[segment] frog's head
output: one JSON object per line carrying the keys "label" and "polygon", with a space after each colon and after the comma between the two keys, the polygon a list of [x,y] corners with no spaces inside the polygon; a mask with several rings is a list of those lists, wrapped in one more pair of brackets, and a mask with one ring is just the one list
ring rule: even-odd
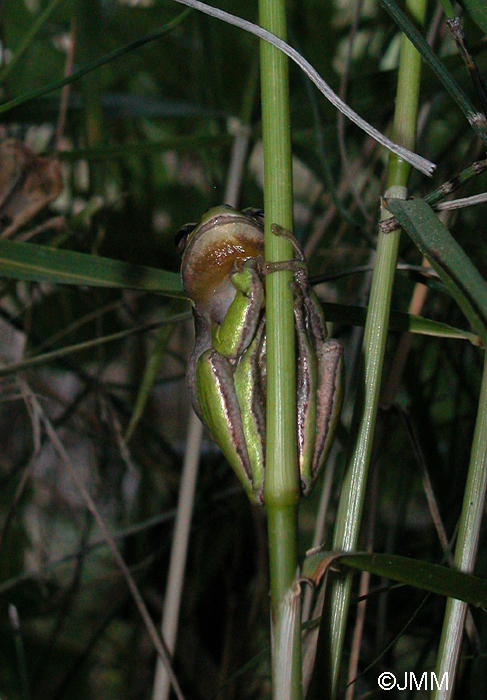
{"label": "frog's head", "polygon": [[262,257],[264,253],[264,238],[263,211],[249,208],[240,213],[226,204],[209,210],[198,224],[188,224],[182,227],[176,235],[176,245],[182,258],[181,275],[185,291],[194,304],[202,308],[213,307],[226,308],[231,302],[235,293],[230,277],[236,259],[244,261],[250,258]]}
{"label": "frog's head", "polygon": [[250,225],[254,225],[263,230],[264,222],[264,213],[262,209],[254,208],[247,208],[239,212],[229,205],[220,205],[209,210],[205,213],[199,223],[190,223],[183,225],[175,235],[175,244],[179,254],[183,259],[184,253],[192,238],[218,226],[223,222],[228,224],[232,222],[242,222],[242,220],[248,219]]}

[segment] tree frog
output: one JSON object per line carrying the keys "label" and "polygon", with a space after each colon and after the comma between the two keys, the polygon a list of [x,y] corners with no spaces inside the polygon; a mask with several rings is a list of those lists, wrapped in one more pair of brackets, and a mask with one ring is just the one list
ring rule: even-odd
{"label": "tree frog", "polygon": [[274,233],[290,237],[298,260],[266,265],[264,261],[264,224],[262,211],[251,209],[238,212],[227,205],[208,210],[199,224],[188,224],[177,233],[177,245],[182,257],[181,273],[184,290],[192,302],[195,330],[195,343],[188,362],[187,385],[195,411],[206,425],[242,483],[251,501],[256,504],[263,504],[265,469],[266,338],[264,276],[278,269],[294,269],[294,309],[297,344],[297,421],[298,455],[302,494],[309,493],[329,450],[341,405],[342,348],[338,341],[326,339],[326,326],[319,301],[309,286],[303,251],[292,235],[276,227]]}

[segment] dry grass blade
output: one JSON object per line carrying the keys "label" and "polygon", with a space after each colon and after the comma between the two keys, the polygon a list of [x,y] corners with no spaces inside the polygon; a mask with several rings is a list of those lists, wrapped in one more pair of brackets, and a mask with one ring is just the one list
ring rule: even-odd
{"label": "dry grass blade", "polygon": [[52,445],[68,471],[75,485],[82,497],[89,511],[94,518],[104,537],[105,541],[121,571],[150,637],[159,656],[165,665],[178,700],[185,700],[171,665],[170,657],[164,642],[159,635],[131,573],[119,551],[115,542],[89,493],[80,479],[74,466],[50,420],[46,415],[37,399],[24,380],[19,378],[23,393],[28,399],[30,405],[34,407],[44,426]]}

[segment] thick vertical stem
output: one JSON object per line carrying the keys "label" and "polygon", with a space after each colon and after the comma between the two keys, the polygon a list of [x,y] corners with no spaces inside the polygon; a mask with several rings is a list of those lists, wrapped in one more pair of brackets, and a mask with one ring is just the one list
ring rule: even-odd
{"label": "thick vertical stem", "polygon": [[[267,275],[266,283],[267,351],[267,432],[265,500],[269,521],[269,539],[273,640],[280,638],[282,602],[294,579],[297,567],[297,508],[299,500],[299,485],[296,440],[296,406],[293,296],[288,284],[291,279],[291,272],[283,271]],[[261,42],[261,71],[265,185],[264,194],[266,238],[266,259],[271,261],[288,260],[293,256],[289,242],[273,235],[270,229],[272,222],[292,231],[292,181],[287,58],[268,43]],[[259,13],[261,25],[282,38],[286,38],[285,4],[283,0],[259,0]],[[300,634],[299,625],[295,625],[289,698],[297,699],[301,697],[300,663]],[[273,677],[274,693],[277,686]]]}

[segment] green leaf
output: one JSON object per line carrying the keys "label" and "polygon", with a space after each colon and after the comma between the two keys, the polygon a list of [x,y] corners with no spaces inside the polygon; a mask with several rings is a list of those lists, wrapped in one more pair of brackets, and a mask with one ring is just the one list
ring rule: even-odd
{"label": "green leaf", "polygon": [[324,573],[324,566],[333,563],[361,570],[430,592],[458,599],[475,606],[487,607],[487,580],[439,565],[396,555],[391,555],[372,553],[355,553],[349,554],[320,551],[312,554],[306,559],[303,568],[302,576],[319,581]]}
{"label": "green leaf", "polygon": [[82,285],[98,287],[138,289],[176,297],[184,297],[179,274],[153,268],[66,250],[61,250],[41,245],[11,241],[0,241],[0,277],[5,277],[39,282],[44,281],[55,283]]}
{"label": "green leaf", "polygon": [[485,0],[463,0],[462,4],[465,9],[468,13],[473,21],[487,34],[487,5]]}
{"label": "green leaf", "polygon": [[[468,340],[474,345],[478,346],[482,344],[477,334],[420,316],[392,310],[390,315],[389,330],[394,331],[408,332],[433,337]],[[359,326],[365,326],[367,307],[356,306],[326,302],[321,302],[327,321],[341,323],[347,323]]]}
{"label": "green leaf", "polygon": [[457,302],[474,329],[486,346],[487,342],[487,284],[461,247],[424,200],[409,200],[389,199],[386,207],[395,217],[436,271],[452,296]]}

